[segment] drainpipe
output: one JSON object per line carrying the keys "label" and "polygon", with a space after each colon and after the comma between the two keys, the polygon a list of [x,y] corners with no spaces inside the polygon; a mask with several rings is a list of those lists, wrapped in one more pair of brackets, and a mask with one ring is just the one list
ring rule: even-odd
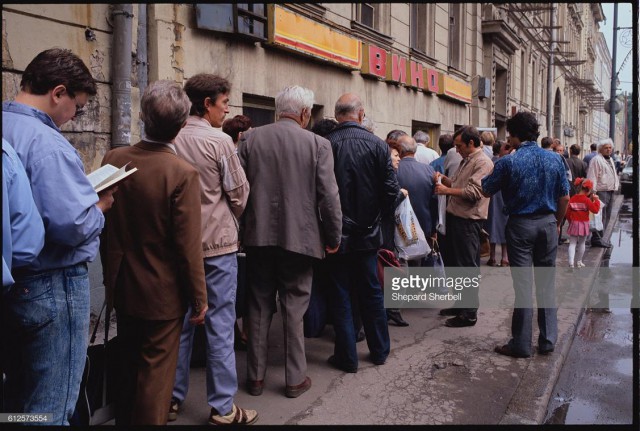
{"label": "drainpipe", "polygon": [[[147,28],[147,4],[138,4],[138,16],[137,39],[137,50],[136,61],[138,65],[137,72],[138,85],[141,98],[144,92],[148,82],[148,51]],[[138,120],[140,133],[142,138],[144,131],[144,124],[142,120]]]}
{"label": "drainpipe", "polygon": [[111,148],[130,145],[131,131],[130,132],[131,120],[131,61],[133,4],[116,4],[113,10],[112,17],[114,26],[112,52],[113,57],[112,68],[113,79],[111,112],[112,117],[111,132]]}
{"label": "drainpipe", "polygon": [[616,125],[615,118],[617,113],[616,110],[617,70],[616,64],[617,58],[617,42],[618,20],[618,4],[614,3],[613,30],[612,59],[611,79],[610,98],[609,106],[610,112],[609,132],[609,136],[615,144],[615,140]]}
{"label": "drainpipe", "polygon": [[556,29],[554,28],[556,24],[556,18],[555,14],[556,10],[556,4],[552,2],[550,14],[551,38],[549,58],[549,63],[547,71],[547,136],[553,136],[553,117],[554,113],[553,108],[554,103],[553,96],[554,68],[554,56],[553,52],[556,46],[555,42],[556,38]]}

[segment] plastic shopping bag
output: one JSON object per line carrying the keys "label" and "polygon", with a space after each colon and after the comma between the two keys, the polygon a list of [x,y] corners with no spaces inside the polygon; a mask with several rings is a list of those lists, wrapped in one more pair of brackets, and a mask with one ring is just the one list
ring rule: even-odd
{"label": "plastic shopping bag", "polygon": [[394,233],[395,244],[400,258],[406,260],[411,260],[424,257],[431,250],[410,203],[408,196],[400,204],[396,209],[395,214],[395,235]]}
{"label": "plastic shopping bag", "polygon": [[604,230],[602,217],[603,206],[604,208],[605,204],[601,202],[601,205],[599,211],[595,214],[590,212],[589,215],[589,222],[590,230],[593,231],[602,231]]}

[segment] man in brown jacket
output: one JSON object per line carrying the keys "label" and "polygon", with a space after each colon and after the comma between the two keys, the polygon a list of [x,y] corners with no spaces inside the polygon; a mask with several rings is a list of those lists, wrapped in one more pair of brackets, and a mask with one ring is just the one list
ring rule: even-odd
{"label": "man in brown jacket", "polygon": [[113,149],[105,155],[103,163],[120,167],[128,163],[139,170],[120,184],[116,193],[118,202],[108,215],[102,235],[101,253],[107,297],[116,310],[118,336],[121,345],[117,356],[119,376],[116,410],[116,425],[166,425],[176,367],[182,322],[188,305],[193,309],[191,324],[202,324],[207,307],[201,238],[200,192],[198,171],[187,162],[177,156],[172,142],[186,121],[191,103],[182,88],[172,81],[156,81],[147,87],[141,101],[141,117],[145,126],[145,136],[137,145]]}
{"label": "man in brown jacket", "polygon": [[303,332],[303,316],[308,306],[311,290],[313,258],[322,259],[325,253],[336,253],[341,237],[342,216],[334,169],[333,156],[329,141],[305,129],[309,121],[314,100],[313,91],[297,86],[285,88],[275,99],[278,122],[246,131],[239,144],[239,157],[252,189],[244,215],[245,226],[243,240],[247,254],[249,331],[248,354],[248,390],[253,395],[260,395],[263,389],[267,362],[267,338],[275,306],[276,290],[279,293],[284,331],[286,397],[297,397],[311,388],[311,380],[306,375],[306,363]]}

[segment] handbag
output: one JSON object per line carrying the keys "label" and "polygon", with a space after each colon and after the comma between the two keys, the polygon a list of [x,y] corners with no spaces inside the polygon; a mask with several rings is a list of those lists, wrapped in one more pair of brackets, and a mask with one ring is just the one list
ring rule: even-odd
{"label": "handbag", "polygon": [[394,215],[395,225],[394,241],[400,258],[406,260],[411,260],[424,257],[430,250],[423,231],[412,208],[408,196],[397,207]]}
{"label": "handbag", "polygon": [[[427,255],[423,261],[422,266],[430,269],[432,273],[434,278],[446,278],[445,268],[438,244],[436,239],[435,241],[434,239],[432,251]],[[440,294],[444,294],[448,293],[448,289],[445,283],[441,283],[443,284],[438,284],[435,291]]]}
{"label": "handbag", "polygon": [[[70,421],[70,425],[101,425],[115,418],[115,411],[116,389],[115,385],[117,373],[117,368],[115,358],[117,350],[118,336],[108,340],[111,309],[107,305],[105,300],[93,330],[87,352],[86,360],[80,388],[80,392],[75,411]],[[100,344],[94,345],[95,340],[102,314],[106,307],[104,342]]]}

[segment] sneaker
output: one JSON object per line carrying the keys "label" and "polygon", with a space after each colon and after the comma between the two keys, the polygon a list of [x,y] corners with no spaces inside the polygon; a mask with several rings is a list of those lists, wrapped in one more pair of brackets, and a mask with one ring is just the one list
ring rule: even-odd
{"label": "sneaker", "polygon": [[579,268],[584,268],[585,266],[582,261],[578,261],[576,265]]}
{"label": "sneaker", "polygon": [[225,416],[221,415],[212,407],[209,418],[209,425],[228,425],[232,424],[245,425],[250,425],[257,421],[258,413],[254,410],[239,408],[233,403],[231,412]]}
{"label": "sneaker", "polygon": [[177,420],[180,404],[179,400],[174,397],[172,397],[169,410],[168,419],[169,422]]}

